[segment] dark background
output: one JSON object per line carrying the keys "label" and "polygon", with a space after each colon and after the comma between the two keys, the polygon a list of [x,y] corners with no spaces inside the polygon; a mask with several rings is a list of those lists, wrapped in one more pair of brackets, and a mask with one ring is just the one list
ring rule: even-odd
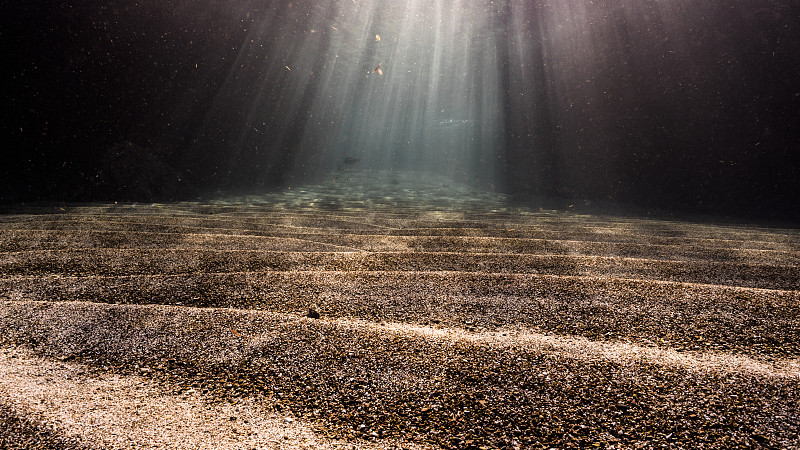
{"label": "dark background", "polygon": [[[767,219],[800,220],[800,1],[684,2],[679,19],[659,17],[656,0],[629,2],[598,0],[583,2],[592,20],[582,27],[573,47],[553,42],[548,2],[533,0],[524,3],[526,49],[517,48],[511,39],[499,39],[506,147],[500,152],[503,168],[498,188],[521,198],[548,196],[584,202],[615,202],[651,209]],[[242,110],[215,117],[210,130],[207,114],[245,39],[247,27],[286,8],[287,1],[85,1],[30,1],[3,6],[2,163],[0,170],[0,202],[114,200],[167,200],[193,197],[223,189],[277,187],[288,182],[286,169],[299,150],[284,144],[255,151],[228,148],[226,136],[241,126]],[[512,32],[511,8],[498,1],[494,29],[501,37]],[[516,61],[532,61],[535,83],[522,81]],[[643,17],[634,21],[620,3],[639,3]],[[273,163],[261,168],[257,162],[266,159]]]}

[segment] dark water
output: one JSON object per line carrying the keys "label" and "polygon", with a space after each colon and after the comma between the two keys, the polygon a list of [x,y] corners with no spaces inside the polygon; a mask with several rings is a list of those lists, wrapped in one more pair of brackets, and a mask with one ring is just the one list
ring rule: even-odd
{"label": "dark water", "polygon": [[9,202],[40,200],[180,200],[219,191],[265,190],[326,182],[344,171],[367,171],[391,179],[393,173],[424,173],[434,185],[444,178],[479,191],[544,202],[621,204],[650,209],[798,220],[800,212],[800,1],[744,0],[709,2],[638,0],[474,0],[244,0],[111,2],[28,2],[8,7],[3,35],[7,59],[14,62],[4,74],[4,163],[0,169],[0,201]]}

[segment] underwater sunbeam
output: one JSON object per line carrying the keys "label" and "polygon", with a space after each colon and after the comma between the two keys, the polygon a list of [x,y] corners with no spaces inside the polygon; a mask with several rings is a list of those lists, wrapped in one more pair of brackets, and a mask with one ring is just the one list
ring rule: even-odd
{"label": "underwater sunbeam", "polygon": [[[260,154],[264,169],[280,166],[288,180],[316,178],[347,167],[356,161],[360,170],[400,170],[423,171],[486,187],[494,186],[503,137],[498,55],[492,24],[494,11],[489,4],[462,0],[408,1],[362,0],[333,0],[304,3],[284,3],[248,32],[240,53],[206,120],[225,114],[231,99],[247,98],[247,112],[233,148]],[[275,148],[283,151],[260,151]]]}

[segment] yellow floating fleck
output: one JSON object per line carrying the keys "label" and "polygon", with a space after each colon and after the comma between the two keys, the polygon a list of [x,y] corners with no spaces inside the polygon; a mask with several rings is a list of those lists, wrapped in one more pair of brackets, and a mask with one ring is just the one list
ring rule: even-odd
{"label": "yellow floating fleck", "polygon": [[379,43],[380,39],[380,36],[376,34],[375,38],[377,42],[378,41]]}

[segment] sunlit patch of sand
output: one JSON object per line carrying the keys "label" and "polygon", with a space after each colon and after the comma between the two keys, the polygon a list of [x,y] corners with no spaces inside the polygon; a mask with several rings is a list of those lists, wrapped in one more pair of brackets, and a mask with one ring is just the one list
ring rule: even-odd
{"label": "sunlit patch of sand", "polygon": [[800,359],[777,359],[769,362],[725,352],[694,352],[678,351],[672,348],[650,347],[621,342],[593,341],[583,337],[550,335],[524,331],[471,332],[460,329],[431,327],[398,323],[386,323],[378,324],[358,320],[336,319],[331,320],[342,325],[369,329],[374,332],[389,332],[444,341],[459,341],[496,346],[523,347],[530,351],[540,353],[551,353],[561,356],[585,360],[603,359],[622,364],[652,364],[702,372],[739,373],[767,377],[800,378]]}
{"label": "sunlit patch of sand", "polygon": [[[264,321],[275,324],[306,323],[344,332],[349,335],[358,336],[395,334],[410,338],[452,344],[480,345],[494,347],[506,347],[533,353],[546,354],[585,361],[604,360],[623,365],[649,364],[698,372],[711,372],[782,378],[800,378],[800,358],[783,358],[759,359],[729,352],[715,351],[680,351],[669,347],[620,341],[593,340],[580,336],[545,334],[522,328],[503,329],[496,331],[471,331],[456,327],[423,325],[393,322],[378,322],[348,317],[324,317],[320,319],[310,319],[301,314],[248,310],[229,308],[188,308],[159,305],[127,306],[80,302],[46,302],[6,301],[7,313],[13,315],[13,310],[24,311],[26,307],[34,310],[44,308],[47,312],[40,319],[51,325],[55,325],[67,335],[66,330],[82,327],[94,317],[102,317],[102,311],[113,309],[130,311],[134,315],[148,312],[154,314],[150,319],[155,324],[166,320],[177,325],[184,319],[215,316],[230,321],[230,327],[237,327],[236,322]],[[253,345],[260,335],[250,333],[250,337],[238,337],[237,341],[250,340]],[[221,341],[215,348],[219,352],[234,349]],[[270,330],[260,338],[271,339],[276,331]],[[62,342],[57,345],[70,346],[70,342]],[[93,326],[98,327],[102,322],[98,322]]]}
{"label": "sunlit patch of sand", "polygon": [[109,448],[167,449],[240,449],[249,448],[290,449],[423,449],[428,447],[410,443],[345,441],[327,438],[300,420],[265,411],[252,399],[245,399],[236,404],[224,403],[207,404],[196,392],[173,395],[166,394],[151,381],[137,376],[110,374],[92,374],[79,364],[49,360],[19,349],[0,349],[0,397],[3,403],[19,414],[34,420],[59,434],[75,438],[88,445]]}

